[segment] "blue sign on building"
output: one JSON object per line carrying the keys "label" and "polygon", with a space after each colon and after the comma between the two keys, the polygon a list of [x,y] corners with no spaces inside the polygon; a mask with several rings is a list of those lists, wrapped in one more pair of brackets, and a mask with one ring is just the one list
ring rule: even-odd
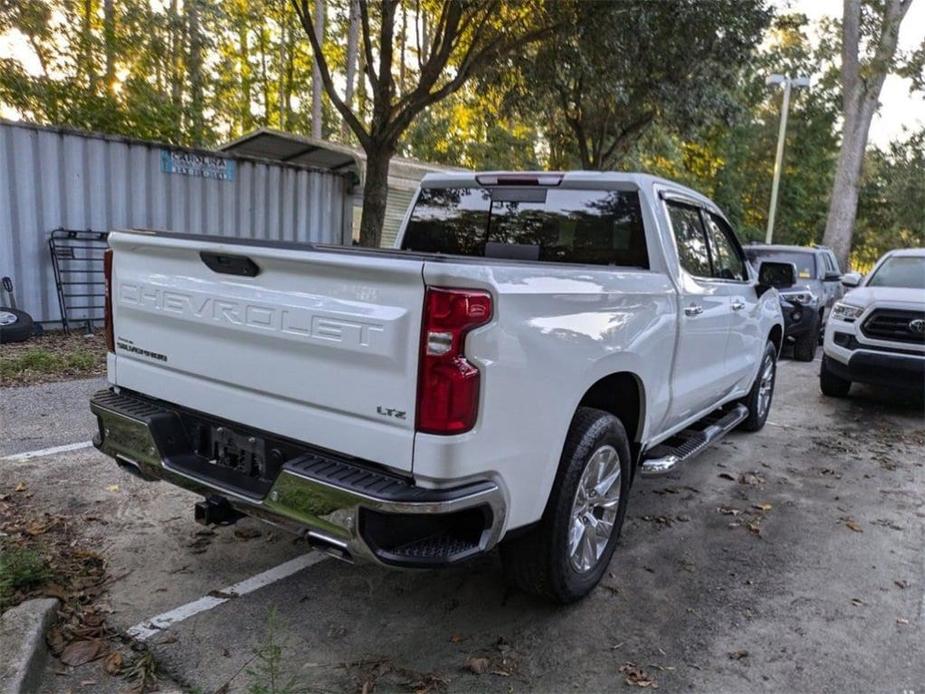
{"label": "blue sign on building", "polygon": [[161,149],[161,172],[228,181],[235,181],[236,162],[231,159],[201,153]]}

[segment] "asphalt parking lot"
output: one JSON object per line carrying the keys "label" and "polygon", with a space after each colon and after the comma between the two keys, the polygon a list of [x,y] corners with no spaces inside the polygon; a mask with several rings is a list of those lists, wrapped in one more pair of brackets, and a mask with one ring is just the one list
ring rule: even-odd
{"label": "asphalt parking lot", "polygon": [[[818,363],[781,362],[777,390],[768,426],[757,434],[734,433],[672,477],[635,482],[623,536],[606,579],[585,601],[563,609],[503,588],[498,558],[491,555],[462,568],[443,572],[393,572],[370,566],[353,566],[312,552],[290,536],[250,520],[209,531],[193,522],[193,494],[134,479],[90,447],[25,458],[22,453],[88,441],[95,426],[85,402],[100,380],[0,390],[0,487],[28,489],[35,507],[72,518],[82,538],[100,550],[112,577],[105,600],[112,626],[145,639],[162,670],[181,686],[199,691],[245,691],[260,683],[267,653],[278,647],[277,666],[296,691],[610,691],[655,683],[661,691],[925,692],[925,423],[921,402],[895,402],[891,393],[856,387],[850,399],[831,400],[818,393]],[[98,682],[101,664],[90,663],[81,679]]]}

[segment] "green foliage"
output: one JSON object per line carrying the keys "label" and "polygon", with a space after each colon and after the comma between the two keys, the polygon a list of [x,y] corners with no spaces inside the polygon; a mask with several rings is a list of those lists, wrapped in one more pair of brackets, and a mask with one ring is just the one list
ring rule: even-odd
{"label": "green foliage", "polygon": [[887,250],[903,247],[925,247],[925,129],[921,129],[904,141],[892,143],[886,151],[875,149],[867,153],[864,175],[859,195],[858,213],[854,237],[853,267],[868,268]]}
{"label": "green foliage", "polygon": [[299,684],[295,677],[286,678],[283,674],[283,647],[278,638],[279,624],[279,615],[274,607],[268,615],[264,641],[255,653],[255,663],[253,667],[248,668],[246,672],[250,678],[248,689],[249,694],[292,694],[308,690],[305,686]]}
{"label": "green foliage", "polygon": [[18,591],[28,590],[40,585],[50,578],[51,572],[45,559],[37,552],[33,550],[11,547],[0,549],[0,612],[11,605]]}

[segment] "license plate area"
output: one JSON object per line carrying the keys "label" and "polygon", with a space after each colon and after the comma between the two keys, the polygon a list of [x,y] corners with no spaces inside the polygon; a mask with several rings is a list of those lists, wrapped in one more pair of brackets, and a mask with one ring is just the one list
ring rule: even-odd
{"label": "license plate area", "polygon": [[210,463],[234,470],[250,477],[265,479],[269,477],[267,467],[267,444],[264,438],[248,433],[238,432],[226,426],[212,426],[209,430],[209,444],[205,453]]}

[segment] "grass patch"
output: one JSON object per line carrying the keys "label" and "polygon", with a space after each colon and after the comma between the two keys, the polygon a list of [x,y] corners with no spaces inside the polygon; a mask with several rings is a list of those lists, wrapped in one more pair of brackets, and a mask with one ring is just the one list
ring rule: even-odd
{"label": "grass patch", "polygon": [[49,333],[44,336],[20,343],[4,344],[0,350],[0,386],[26,385],[95,376],[105,373],[106,355],[105,341],[100,333],[88,336],[76,333],[67,336],[62,333]]}
{"label": "grass patch", "polygon": [[15,597],[18,593],[27,591],[41,585],[51,578],[52,573],[46,560],[35,550],[24,548],[5,548],[0,551],[0,611],[4,610],[15,602]]}

